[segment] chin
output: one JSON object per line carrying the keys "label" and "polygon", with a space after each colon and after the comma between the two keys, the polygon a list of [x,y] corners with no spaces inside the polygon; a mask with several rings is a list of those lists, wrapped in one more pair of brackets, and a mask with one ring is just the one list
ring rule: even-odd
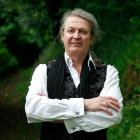
{"label": "chin", "polygon": [[74,48],[69,48],[69,52],[77,52],[77,53],[81,50],[79,48],[73,47]]}
{"label": "chin", "polygon": [[69,49],[69,54],[72,55],[78,55],[84,53],[80,50],[82,49],[78,49],[72,48],[74,49]]}

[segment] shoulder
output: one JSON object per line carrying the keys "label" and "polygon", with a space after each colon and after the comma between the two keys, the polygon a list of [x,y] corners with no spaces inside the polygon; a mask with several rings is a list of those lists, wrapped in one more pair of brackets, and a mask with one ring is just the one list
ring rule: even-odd
{"label": "shoulder", "polygon": [[47,66],[46,64],[38,64],[40,65],[36,66],[35,70],[38,71],[46,70]]}
{"label": "shoulder", "polygon": [[102,73],[102,71],[106,72],[106,74],[110,76],[114,75],[118,75],[119,73],[116,67],[112,65],[108,64],[103,64],[97,67],[96,68],[97,71],[101,71]]}
{"label": "shoulder", "polygon": [[38,75],[45,73],[46,73],[47,67],[47,65],[45,64],[40,64],[37,66],[36,67],[34,71],[34,74],[40,74]]}
{"label": "shoulder", "polygon": [[108,64],[107,67],[107,71],[110,73],[118,73],[118,71],[116,67],[112,65]]}
{"label": "shoulder", "polygon": [[41,79],[46,77],[46,72],[47,68],[46,64],[38,64],[40,65],[36,66],[32,75],[32,79],[37,80]]}
{"label": "shoulder", "polygon": [[107,77],[118,77],[119,72],[116,67],[109,64],[107,66]]}

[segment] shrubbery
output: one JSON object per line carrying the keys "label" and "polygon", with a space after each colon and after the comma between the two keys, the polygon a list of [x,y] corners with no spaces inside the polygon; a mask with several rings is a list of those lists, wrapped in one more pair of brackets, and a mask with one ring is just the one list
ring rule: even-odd
{"label": "shrubbery", "polygon": [[0,52],[0,76],[6,76],[6,74],[12,71],[17,67],[18,63],[17,59],[8,51],[6,47],[1,47]]}

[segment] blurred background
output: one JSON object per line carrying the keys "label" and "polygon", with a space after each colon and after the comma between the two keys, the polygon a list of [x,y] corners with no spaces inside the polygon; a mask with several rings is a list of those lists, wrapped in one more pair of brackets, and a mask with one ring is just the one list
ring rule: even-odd
{"label": "blurred background", "polygon": [[24,109],[25,99],[33,72],[36,66],[40,63],[47,63],[49,59],[54,59],[63,51],[63,46],[57,41],[55,41],[58,33],[61,17],[64,11],[78,7],[85,9],[94,14],[98,21],[102,31],[103,31],[102,40],[93,47],[93,51],[105,62],[114,65],[119,71],[121,88],[124,99],[124,103],[123,118],[121,123],[108,129],[108,140],[125,140],[123,139],[132,140],[140,140],[140,0],[89,0],[91,1],[83,0],[14,0],[0,0],[0,118],[1,122],[0,127],[0,140],[39,140],[40,124],[28,124],[26,118]]}

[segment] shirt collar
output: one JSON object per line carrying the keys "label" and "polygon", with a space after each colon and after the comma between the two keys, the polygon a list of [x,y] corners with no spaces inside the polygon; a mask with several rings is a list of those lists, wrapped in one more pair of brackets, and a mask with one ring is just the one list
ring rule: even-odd
{"label": "shirt collar", "polygon": [[[65,51],[64,55],[65,61],[68,66],[72,66],[73,64],[72,60],[71,59]],[[91,61],[93,65],[96,70],[96,66],[90,53],[89,55],[88,66],[90,69],[90,63]]]}

